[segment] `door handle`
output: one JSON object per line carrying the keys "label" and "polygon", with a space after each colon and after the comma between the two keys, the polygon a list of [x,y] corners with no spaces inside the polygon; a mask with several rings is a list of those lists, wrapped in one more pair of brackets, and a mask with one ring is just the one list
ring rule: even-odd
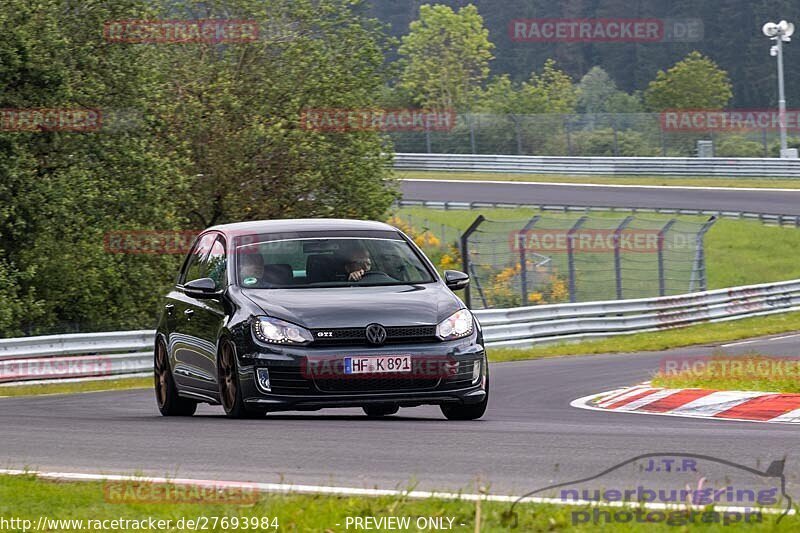
{"label": "door handle", "polygon": [[184,311],[184,315],[188,318],[190,318],[193,316],[194,312],[195,311],[191,309],[187,309]]}

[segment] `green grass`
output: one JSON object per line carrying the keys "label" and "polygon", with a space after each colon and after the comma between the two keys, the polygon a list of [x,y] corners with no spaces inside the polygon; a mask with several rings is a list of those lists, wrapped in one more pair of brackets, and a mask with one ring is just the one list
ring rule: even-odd
{"label": "green grass", "polygon": [[141,377],[139,378],[126,378],[110,380],[103,380],[63,383],[47,383],[31,385],[0,386],[0,397],[28,396],[33,395],[56,394],[64,394],[88,392],[112,390],[119,390],[145,388],[149,388],[153,386],[153,377]]}
{"label": "green grass", "polygon": [[405,171],[395,171],[395,177],[399,179],[465,180],[510,181],[533,182],[568,183],[620,184],[624,185],[683,186],[737,188],[788,188],[795,189],[800,188],[800,180],[775,178],[720,178],[704,176],[687,176],[674,178],[657,176],[570,176],[542,174],[489,172]]}
{"label": "green grass", "polygon": [[[107,503],[102,482],[53,482],[36,479],[32,476],[0,476],[0,517],[30,520],[34,529],[41,516],[58,520],[140,520],[149,518],[172,521],[170,529],[140,529],[144,531],[191,531],[175,527],[179,520],[196,520],[205,516],[209,526],[203,531],[244,531],[243,522],[248,519],[277,518],[278,531],[323,532],[357,531],[352,524],[347,528],[347,517],[410,517],[413,521],[420,517],[436,517],[453,519],[453,531],[470,532],[518,531],[522,532],[615,530],[641,532],[655,530],[675,531],[675,525],[634,523],[602,527],[591,523],[573,525],[573,512],[589,511],[589,507],[525,504],[517,507],[518,527],[512,530],[504,517],[511,506],[506,503],[480,502],[480,527],[476,528],[477,503],[439,499],[414,500],[403,497],[348,497],[270,494],[261,496],[257,502],[244,505],[205,503]],[[787,516],[776,526],[776,515],[764,515],[762,523],[742,524],[749,531],[798,530],[800,520],[795,516]],[[727,531],[736,526],[718,524],[697,524],[704,531]],[[57,532],[76,531],[63,525],[39,530]],[[227,526],[223,527],[222,517],[227,517]],[[234,518],[238,519],[238,529],[234,529]],[[419,531],[416,527],[399,531]],[[276,531],[263,527],[257,531]],[[122,531],[118,527],[105,531]],[[212,527],[216,516],[217,527]],[[382,528],[373,530],[389,531]]]}
{"label": "green grass", "polygon": [[554,356],[599,354],[604,353],[625,353],[645,351],[657,351],[702,344],[725,342],[760,336],[800,330],[800,311],[724,322],[703,324],[659,332],[622,335],[599,340],[570,343],[562,343],[519,349],[488,349],[489,360],[495,362],[534,359]]}
{"label": "green grass", "polygon": [[734,357],[717,355],[708,360],[695,363],[687,362],[686,368],[681,368],[674,372],[662,371],[655,375],[652,381],[655,386],[671,388],[695,388],[719,390],[778,392],[800,394],[800,384],[797,360],[772,357],[756,354],[751,354],[743,357]]}

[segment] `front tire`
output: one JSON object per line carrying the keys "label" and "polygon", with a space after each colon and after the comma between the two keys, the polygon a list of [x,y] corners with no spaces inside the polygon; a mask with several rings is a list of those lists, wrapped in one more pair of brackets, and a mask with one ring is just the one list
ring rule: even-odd
{"label": "front tire", "polygon": [[248,407],[243,400],[234,345],[229,341],[222,341],[217,362],[217,373],[219,385],[220,400],[227,417],[236,419],[247,418],[256,418],[263,417],[266,413],[266,409],[256,409]]}
{"label": "front tire", "polygon": [[195,412],[197,408],[197,402],[179,396],[172,374],[167,355],[166,347],[163,340],[160,339],[156,342],[154,356],[154,381],[157,404],[160,412],[163,416],[192,416]]}
{"label": "front tire", "polygon": [[440,408],[444,416],[449,420],[460,420],[462,421],[479,419],[484,415],[488,405],[489,391],[489,379],[487,374],[486,379],[486,394],[484,398],[480,403],[472,405],[450,405],[442,404]]}
{"label": "front tire", "polygon": [[367,406],[361,407],[368,418],[380,418],[391,415],[396,414],[399,410],[399,406],[395,405],[369,405]]}

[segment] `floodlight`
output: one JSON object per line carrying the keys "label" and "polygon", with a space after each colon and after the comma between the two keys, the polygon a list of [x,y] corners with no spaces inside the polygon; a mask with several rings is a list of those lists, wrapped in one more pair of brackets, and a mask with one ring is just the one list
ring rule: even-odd
{"label": "floodlight", "polygon": [[786,21],[782,19],[778,24],[778,28],[782,36],[789,37],[793,35],[795,28],[794,24]]}
{"label": "floodlight", "polygon": [[778,25],[772,22],[768,22],[762,27],[762,31],[765,36],[771,37],[775,37],[778,33],[779,29]]}

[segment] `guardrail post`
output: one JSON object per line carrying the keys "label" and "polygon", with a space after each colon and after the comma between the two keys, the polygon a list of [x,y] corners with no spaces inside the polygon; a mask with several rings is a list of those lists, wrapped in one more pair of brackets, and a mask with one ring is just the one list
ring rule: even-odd
{"label": "guardrail post", "polygon": [[622,290],[621,254],[620,251],[620,233],[634,220],[634,216],[627,216],[615,230],[613,238],[616,287],[616,299],[623,299]]}
{"label": "guardrail post", "polygon": [[667,233],[676,222],[676,219],[671,219],[659,230],[658,237],[658,243],[657,256],[658,266],[659,288],[659,296],[665,296],[666,293],[664,258],[664,240]]}
{"label": "guardrail post", "polygon": [[589,218],[586,216],[582,216],[571,228],[567,234],[568,269],[569,271],[569,292],[570,302],[573,303],[576,301],[576,278],[574,256],[574,234],[585,222]]}
{"label": "guardrail post", "polygon": [[[485,220],[484,215],[479,215],[461,236],[460,241],[460,245],[462,257],[462,264],[465,273],[471,274],[468,240],[469,238]],[[471,306],[471,292],[468,284],[464,294],[465,303],[469,309]],[[472,280],[477,284],[477,279]]]}
{"label": "guardrail post", "polygon": [[690,283],[689,292],[694,292],[694,287],[696,280],[699,281],[699,291],[705,291],[707,283],[706,276],[706,269],[704,257],[704,237],[706,233],[717,220],[717,216],[712,216],[701,228],[696,237],[696,243],[695,256]]}

